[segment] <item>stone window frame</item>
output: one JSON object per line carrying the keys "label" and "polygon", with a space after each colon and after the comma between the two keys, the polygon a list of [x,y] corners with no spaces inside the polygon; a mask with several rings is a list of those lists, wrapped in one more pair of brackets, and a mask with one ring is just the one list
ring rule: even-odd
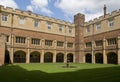
{"label": "stone window frame", "polygon": [[67,42],[67,48],[73,48],[73,43],[71,42]]}
{"label": "stone window frame", "polygon": [[108,18],[108,27],[113,27],[114,25],[114,18],[110,18],[109,20]]}
{"label": "stone window frame", "polygon": [[25,23],[25,17],[24,16],[20,16],[19,23],[20,25],[24,25]]}
{"label": "stone window frame", "polygon": [[103,41],[101,40],[97,40],[99,41],[95,41],[96,48],[97,47],[102,47],[103,45]]}
{"label": "stone window frame", "polygon": [[62,32],[63,30],[62,26],[63,27],[64,26],[60,25],[59,26],[59,32]]}
{"label": "stone window frame", "polygon": [[117,38],[110,38],[108,39],[107,40],[107,45],[109,46],[118,44],[117,43]]}
{"label": "stone window frame", "polygon": [[52,28],[52,23],[51,22],[47,22],[48,24],[47,28],[49,29],[47,30],[51,30]]}
{"label": "stone window frame", "polygon": [[45,40],[45,46],[53,46],[53,40]]}
{"label": "stone window frame", "polygon": [[90,26],[87,26],[86,28],[86,32],[89,33],[90,31]]}
{"label": "stone window frame", "polygon": [[60,47],[64,47],[64,42],[62,41],[57,41],[57,46]]}
{"label": "stone window frame", "polygon": [[6,37],[6,42],[10,42],[10,36],[8,34]]}
{"label": "stone window frame", "polygon": [[34,27],[39,27],[39,20],[35,19],[34,22]]}
{"label": "stone window frame", "polygon": [[71,27],[69,27],[69,34],[73,34],[72,33],[73,28]]}
{"label": "stone window frame", "polygon": [[86,48],[91,48],[92,46],[92,42],[86,42],[85,45]]}
{"label": "stone window frame", "polygon": [[36,38],[31,38],[31,44],[36,45],[40,45],[41,43],[40,39]]}
{"label": "stone window frame", "polygon": [[96,31],[100,30],[101,28],[101,24],[96,24]]}
{"label": "stone window frame", "polygon": [[3,12],[1,19],[2,17],[2,21],[6,22],[8,19],[8,15],[4,13]]}
{"label": "stone window frame", "polygon": [[16,39],[16,43],[18,43],[25,44],[26,42],[26,37],[18,36],[17,35],[15,41]]}

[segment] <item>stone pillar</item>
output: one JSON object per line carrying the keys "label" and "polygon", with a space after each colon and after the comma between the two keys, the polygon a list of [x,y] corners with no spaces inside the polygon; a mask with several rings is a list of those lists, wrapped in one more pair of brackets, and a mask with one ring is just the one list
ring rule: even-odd
{"label": "stone pillar", "polygon": [[55,39],[54,41],[54,49],[56,49],[57,45],[57,41]]}
{"label": "stone pillar", "polygon": [[30,37],[27,37],[27,45],[28,47],[26,57],[26,63],[30,63]]}
{"label": "stone pillar", "polygon": [[103,42],[103,64],[107,64],[107,57],[105,48],[106,46],[106,39],[104,37]]}
{"label": "stone pillar", "polygon": [[118,63],[120,66],[120,35],[118,35],[118,43],[117,41],[118,49],[118,55],[117,53],[118,57]]}
{"label": "stone pillar", "polygon": [[54,52],[53,59],[53,63],[56,63],[56,49]]}
{"label": "stone pillar", "polygon": [[10,50],[10,63],[14,63],[13,61],[14,57],[13,59],[14,55],[14,48],[13,50],[14,44],[14,35],[11,35],[10,42],[11,45]]}
{"label": "stone pillar", "polygon": [[42,48],[46,47],[45,46],[45,40],[43,39],[42,38],[41,43]]}
{"label": "stone pillar", "polygon": [[75,58],[76,60],[75,54],[73,54],[73,63],[75,63]]}
{"label": "stone pillar", "polygon": [[64,63],[68,62],[67,61],[67,41],[65,41],[64,44]]}
{"label": "stone pillar", "polygon": [[44,50],[42,50],[40,62],[43,63],[44,63]]}
{"label": "stone pillar", "polygon": [[85,54],[83,57],[83,63],[87,63],[85,61]]}
{"label": "stone pillar", "polygon": [[94,65],[95,61],[95,57],[94,53],[95,43],[96,42],[92,41],[92,62]]}
{"label": "stone pillar", "polygon": [[[56,63],[56,53],[57,55],[56,50],[54,52],[53,59],[53,63]],[[56,49],[57,45],[57,41],[55,39],[54,42],[54,50],[55,48]]]}
{"label": "stone pillar", "polygon": [[64,63],[67,63],[67,51],[64,56]]}
{"label": "stone pillar", "polygon": [[5,36],[6,35],[2,34],[0,36],[0,66],[4,64],[4,61],[5,57],[4,59],[5,55]]}

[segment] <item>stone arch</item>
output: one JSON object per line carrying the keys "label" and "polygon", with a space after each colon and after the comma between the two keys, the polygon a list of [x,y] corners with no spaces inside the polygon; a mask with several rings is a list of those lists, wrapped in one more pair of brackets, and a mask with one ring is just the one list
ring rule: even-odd
{"label": "stone arch", "polygon": [[5,56],[4,63],[7,64],[11,63],[10,60],[10,55],[8,50],[5,50]]}
{"label": "stone arch", "polygon": [[64,62],[64,54],[62,53],[58,53],[56,56],[56,62]]}
{"label": "stone arch", "polygon": [[95,63],[103,63],[103,54],[101,53],[96,53],[95,56]]}
{"label": "stone arch", "polygon": [[26,63],[26,53],[24,51],[20,50],[18,52],[17,50],[14,54],[14,61],[13,59],[14,63]]}
{"label": "stone arch", "polygon": [[73,55],[74,54],[71,53],[67,54],[67,62],[69,59],[69,62],[73,62]]}
{"label": "stone arch", "polygon": [[40,53],[38,51],[34,51],[30,53],[30,63],[40,63]]}
{"label": "stone arch", "polygon": [[47,63],[52,63],[53,61],[53,53],[49,52],[46,52],[44,55],[44,62]]}
{"label": "stone arch", "polygon": [[118,57],[116,53],[114,52],[109,52],[107,55],[107,63],[110,64],[117,64],[118,62]]}
{"label": "stone arch", "polygon": [[92,63],[92,55],[89,53],[88,52],[85,56],[85,62],[88,63]]}

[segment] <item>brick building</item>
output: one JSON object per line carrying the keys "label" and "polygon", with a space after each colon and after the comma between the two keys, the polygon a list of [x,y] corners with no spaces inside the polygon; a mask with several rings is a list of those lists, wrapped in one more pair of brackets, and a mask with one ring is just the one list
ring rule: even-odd
{"label": "brick building", "polygon": [[71,62],[87,63],[91,63],[116,64],[120,64],[120,34],[119,35],[120,29],[120,22],[119,24],[120,18],[120,11],[114,11],[111,13],[106,14],[106,7],[104,7],[104,16],[102,16],[97,19],[97,18],[88,22],[85,22],[85,16],[82,14],[78,13],[78,14],[74,16],[74,24],[72,23],[61,20],[35,14],[30,11],[22,11],[18,9],[14,9],[10,8],[9,7],[5,8],[2,6],[0,6],[0,64],[2,65],[6,63],[47,63],[45,62],[52,63],[60,63],[60,62],[64,63],[68,60]]}

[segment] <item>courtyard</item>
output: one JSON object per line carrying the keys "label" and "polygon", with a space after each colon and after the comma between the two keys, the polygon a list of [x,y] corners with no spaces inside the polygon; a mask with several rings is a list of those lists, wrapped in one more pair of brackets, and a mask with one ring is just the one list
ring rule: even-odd
{"label": "courtyard", "polygon": [[64,68],[62,67],[67,65],[66,64],[60,63],[54,63],[56,64],[51,63],[37,64],[33,63],[31,64],[11,64],[0,67],[0,81],[3,82],[114,82],[112,81],[117,82],[120,80],[120,67],[119,65],[107,64],[86,64],[70,63],[70,66],[73,66],[73,68]]}

